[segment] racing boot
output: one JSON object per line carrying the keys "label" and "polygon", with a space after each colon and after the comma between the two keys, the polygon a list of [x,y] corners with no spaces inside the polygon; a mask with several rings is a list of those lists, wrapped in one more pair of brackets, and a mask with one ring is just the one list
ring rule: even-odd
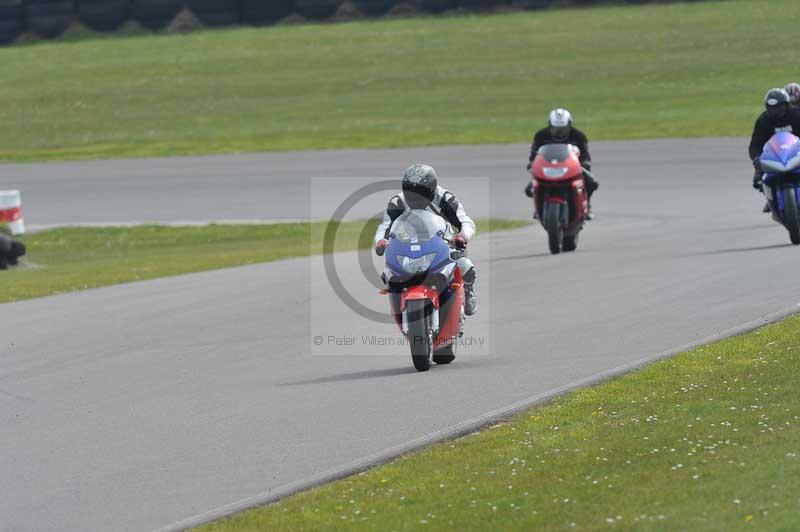
{"label": "racing boot", "polygon": [[585,216],[585,220],[588,221],[592,220],[594,216],[592,212],[591,198],[594,193],[599,187],[599,183],[595,180],[593,176],[588,170],[584,169],[584,173],[586,181],[587,191],[587,196],[588,208],[587,213]]}
{"label": "racing boot", "polygon": [[465,285],[465,308],[464,313],[468,316],[474,315],[477,310],[477,300],[474,291],[474,284]]}
{"label": "racing boot", "polygon": [[768,201],[767,201],[764,206],[762,210],[763,213],[770,213],[771,211],[770,205]]}
{"label": "racing boot", "polygon": [[459,261],[459,266],[465,273],[463,275],[463,284],[465,292],[464,313],[468,316],[474,315],[477,310],[477,300],[474,291],[474,284],[477,276],[476,274],[476,270],[472,262],[468,257],[464,256]]}
{"label": "racing boot", "polygon": [[591,200],[590,197],[587,199],[588,205],[587,211],[584,217],[584,221],[589,221],[593,219],[594,217],[592,210]]}

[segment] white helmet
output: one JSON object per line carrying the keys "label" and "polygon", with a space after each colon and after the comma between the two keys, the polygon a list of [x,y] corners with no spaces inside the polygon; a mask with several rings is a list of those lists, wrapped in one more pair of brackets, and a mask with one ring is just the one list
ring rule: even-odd
{"label": "white helmet", "polygon": [[788,95],[790,100],[790,104],[796,106],[800,105],[800,83],[792,82],[787,84],[784,88]]}
{"label": "white helmet", "polygon": [[572,118],[570,112],[562,108],[558,108],[551,111],[549,115],[549,122],[550,132],[553,138],[558,141],[565,141],[568,137],[572,127]]}

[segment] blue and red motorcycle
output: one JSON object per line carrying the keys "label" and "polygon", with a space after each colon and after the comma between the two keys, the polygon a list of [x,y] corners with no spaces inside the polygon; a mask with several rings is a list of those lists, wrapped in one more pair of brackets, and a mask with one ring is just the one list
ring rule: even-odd
{"label": "blue and red motorcycle", "polygon": [[772,136],[764,146],[760,159],[761,167],[764,173],[762,180],[762,190],[769,204],[773,219],[784,226],[788,230],[792,244],[800,245],[800,138],[788,132],[781,132]]}
{"label": "blue and red motorcycle", "polygon": [[432,361],[438,364],[447,364],[454,361],[458,338],[463,334],[464,312],[464,290],[462,274],[451,254],[451,230],[443,218],[426,210],[412,210],[403,214],[393,222],[386,252],[386,264],[383,277],[387,288],[381,292],[389,295],[391,312],[398,326],[408,341],[414,366],[418,371],[428,371]]}

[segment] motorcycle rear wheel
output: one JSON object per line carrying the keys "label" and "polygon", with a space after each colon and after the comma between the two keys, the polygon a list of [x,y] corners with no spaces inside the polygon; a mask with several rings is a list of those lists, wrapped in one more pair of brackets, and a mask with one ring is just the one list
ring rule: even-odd
{"label": "motorcycle rear wheel", "polygon": [[789,232],[792,244],[796,245],[800,244],[800,212],[798,212],[798,208],[795,189],[792,187],[782,189],[784,212],[784,223]]}
{"label": "motorcycle rear wheel", "polygon": [[412,300],[406,302],[406,308],[408,324],[408,338],[414,367],[419,371],[428,371],[431,366],[431,361],[433,344],[432,333],[430,325],[430,305],[428,301],[424,300]]}

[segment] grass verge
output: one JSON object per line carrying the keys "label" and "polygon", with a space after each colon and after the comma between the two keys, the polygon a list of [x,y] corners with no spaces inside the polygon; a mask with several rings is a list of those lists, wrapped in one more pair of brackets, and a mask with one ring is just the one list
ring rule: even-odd
{"label": "grass verge", "polygon": [[[321,251],[326,222],[256,225],[212,225],[200,227],[170,227],[153,225],[128,228],[64,228],[32,234],[23,238],[28,250],[26,261],[29,266],[0,272],[0,303],[13,301],[108,285],[309,255]],[[377,220],[342,222],[336,234],[335,251],[343,251],[370,247]],[[514,228],[527,224],[521,220],[478,220],[481,232]]]}
{"label": "grass verge", "polygon": [[800,505],[800,399],[797,393],[797,376],[800,371],[800,317],[794,317],[755,332],[697,348],[596,387],[578,390],[486,431],[456,441],[439,444],[381,467],[200,528],[202,532],[261,530],[639,530],[677,531],[796,530]]}
{"label": "grass verge", "polygon": [[0,49],[5,84],[0,85],[3,127],[0,131],[0,161],[17,161],[200,154],[225,152],[472,143],[526,142],[543,122],[550,107],[567,106],[592,139],[740,135],[749,134],[766,88],[787,83],[792,72],[776,59],[775,35],[793,35],[795,19],[774,15],[795,10],[795,0],[719,1],[549,10],[493,15],[472,15],[200,32],[188,35],[146,36],[38,44]]}

